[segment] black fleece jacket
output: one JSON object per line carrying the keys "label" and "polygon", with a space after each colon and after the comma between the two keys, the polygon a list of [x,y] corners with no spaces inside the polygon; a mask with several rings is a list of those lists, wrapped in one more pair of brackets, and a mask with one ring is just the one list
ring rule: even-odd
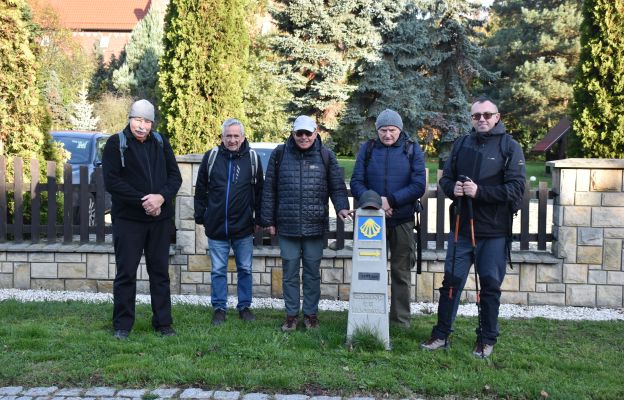
{"label": "black fleece jacket", "polygon": [[[505,149],[501,149],[501,140],[506,133],[503,123],[499,122],[491,131],[484,134],[479,134],[473,129],[469,137],[464,140],[460,138],[455,141],[451,154],[456,154],[455,167],[453,171],[453,157],[449,157],[445,164],[443,175],[439,182],[446,196],[457,203],[454,193],[454,187],[459,175],[467,176],[478,185],[476,198],[472,200],[474,216],[475,237],[504,237],[509,234],[512,220],[510,204],[523,196],[525,183],[525,159],[520,145],[514,140],[510,138],[509,142],[513,152],[506,169],[505,166]],[[467,197],[463,196],[462,202],[460,231],[462,235],[470,236],[467,203]],[[454,148],[463,143],[460,149]]]}
{"label": "black fleece jacket", "polygon": [[[151,131],[143,144],[135,139],[128,125],[122,132],[109,138],[104,148],[102,162],[105,187],[112,197],[112,203],[111,216],[115,218],[149,222],[167,219],[174,216],[173,201],[182,183],[181,175],[172,149],[166,137],[162,134],[163,142],[162,148]],[[162,206],[160,215],[154,217],[146,214],[143,208],[141,198],[148,194],[161,194],[165,200]],[[127,147],[124,153],[125,167],[122,168],[118,134],[126,135]]]}

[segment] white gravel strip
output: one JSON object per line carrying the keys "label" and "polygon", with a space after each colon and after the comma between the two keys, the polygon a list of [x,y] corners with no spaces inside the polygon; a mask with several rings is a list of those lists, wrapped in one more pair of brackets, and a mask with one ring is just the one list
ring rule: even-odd
{"label": "white gravel strip", "polygon": [[[610,309],[581,307],[535,306],[526,306],[507,304],[502,304],[500,310],[500,318],[541,318],[559,320],[590,320],[594,321],[615,320],[624,320],[624,309]],[[62,291],[29,290],[9,289],[0,289],[0,301],[11,299],[23,302],[52,302],[79,301],[93,303],[112,303],[112,294]],[[172,304],[186,304],[210,307],[210,297],[194,295],[172,295]],[[282,299],[265,298],[253,298],[252,308],[265,309],[284,309],[284,303]],[[419,303],[411,303],[411,315],[425,315],[437,313],[437,303]],[[326,311],[348,311],[348,302],[344,301],[320,300],[319,309]],[[477,306],[473,303],[459,306],[458,315],[465,316],[477,316]],[[137,295],[137,302],[143,304],[150,304],[150,295]],[[234,308],[237,301],[235,297],[228,297],[228,307]]]}

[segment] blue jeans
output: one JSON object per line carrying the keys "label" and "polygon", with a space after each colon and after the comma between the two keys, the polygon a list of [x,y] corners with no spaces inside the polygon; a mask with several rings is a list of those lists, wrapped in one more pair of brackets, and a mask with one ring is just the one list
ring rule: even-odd
{"label": "blue jeans", "polygon": [[238,300],[237,309],[241,310],[250,306],[252,299],[252,267],[253,245],[253,235],[242,238],[226,240],[216,240],[208,239],[210,256],[212,264],[211,273],[211,282],[212,286],[211,295],[211,302],[214,309],[226,310],[228,289],[227,282],[227,270],[230,247],[233,249],[237,268],[237,288]]}
{"label": "blue jeans", "polygon": [[[507,256],[506,249],[506,238],[477,238],[474,255],[470,238],[465,236],[459,235],[455,256],[453,261],[453,250],[455,246],[452,232],[449,237],[447,254],[445,262],[445,271],[442,286],[439,290],[440,294],[437,325],[432,329],[432,336],[443,340],[453,331],[452,326],[455,319],[462,291],[466,282],[472,264],[475,263],[479,278],[481,317],[481,329],[477,328],[477,337],[482,339],[484,344],[496,344],[498,333],[498,318],[501,292],[500,288],[505,276]],[[451,286],[453,289],[451,297],[450,294]]]}
{"label": "blue jeans", "polygon": [[322,236],[318,237],[288,237],[279,235],[279,242],[282,260],[283,276],[283,294],[287,316],[295,316],[299,314],[300,302],[300,273],[299,273],[301,261],[303,266],[303,313],[306,315],[316,315],[318,312],[318,305],[320,297],[320,265],[323,253],[324,241]]}

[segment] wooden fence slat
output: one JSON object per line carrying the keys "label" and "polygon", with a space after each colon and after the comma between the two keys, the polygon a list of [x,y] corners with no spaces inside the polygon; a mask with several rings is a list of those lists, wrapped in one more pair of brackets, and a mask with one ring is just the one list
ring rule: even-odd
{"label": "wooden fence slat", "polygon": [[546,225],[548,193],[548,188],[546,182],[539,182],[538,197],[538,240],[537,238],[538,245],[538,250],[546,250]]}
{"label": "wooden fence slat", "polygon": [[64,243],[68,243],[72,242],[73,208],[73,196],[72,173],[72,169],[70,164],[65,164],[64,166],[63,183],[63,191],[64,195],[63,202],[63,239]]}
{"label": "wooden fence slat", "polygon": [[56,221],[57,205],[56,201],[57,191],[56,166],[56,162],[51,161],[47,161],[47,182],[48,204],[47,240],[49,244],[56,241]]}
{"label": "wooden fence slat", "polygon": [[531,189],[529,181],[525,181],[525,191],[521,206],[521,211],[520,216],[521,220],[520,243],[520,250],[528,250],[529,246],[529,219],[530,199],[535,197],[535,192]]}
{"label": "wooden fence slat", "polygon": [[[443,250],[445,242],[446,235],[445,220],[446,211],[445,202],[445,196],[441,187],[439,183],[437,184],[436,195],[436,215],[437,213],[436,222],[436,250]],[[438,170],[437,177],[438,175],[438,182],[442,176],[443,171]],[[450,226],[448,231],[451,230]]]}
{"label": "wooden fence slat", "polygon": [[13,226],[14,241],[19,243],[23,241],[24,210],[23,193],[24,189],[23,176],[23,160],[19,157],[14,157],[14,217],[12,226]]}
{"label": "wooden fence slat", "polygon": [[79,198],[80,226],[79,230],[80,234],[80,243],[87,243],[89,240],[89,224],[90,220],[89,209],[89,204],[90,194],[88,184],[88,170],[87,166],[80,166],[79,171],[80,175],[79,194]]}
{"label": "wooden fence slat", "polygon": [[7,221],[8,217],[7,202],[7,183],[6,156],[0,156],[0,242],[6,242],[7,238]]}
{"label": "wooden fence slat", "polygon": [[94,172],[94,176],[93,177],[96,187],[95,203],[96,207],[95,211],[95,215],[96,243],[103,243],[105,240],[105,218],[106,194],[104,188],[103,174],[102,167],[97,167]]}
{"label": "wooden fence slat", "polygon": [[[429,171],[427,168],[425,171],[425,190],[424,194],[421,199],[422,209],[419,215],[416,215],[416,218],[420,218],[420,245],[422,249],[427,249],[428,245],[428,224],[429,226],[428,211],[429,207],[428,202],[429,196],[428,183],[428,179]],[[418,240],[418,237],[415,239]]]}
{"label": "wooden fence slat", "polygon": [[31,241],[33,243],[38,243],[40,239],[40,210],[41,200],[38,188],[40,181],[39,161],[36,159],[31,159],[31,183],[30,187],[31,205],[31,221],[30,225]]}

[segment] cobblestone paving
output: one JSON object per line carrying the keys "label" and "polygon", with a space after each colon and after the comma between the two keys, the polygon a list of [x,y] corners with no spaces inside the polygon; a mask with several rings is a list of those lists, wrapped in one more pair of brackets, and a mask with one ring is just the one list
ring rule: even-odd
{"label": "cobblestone paving", "polygon": [[[197,399],[216,400],[376,400],[372,397],[341,397],[319,396],[309,396],[301,394],[287,394],[241,393],[237,391],[215,391],[196,388],[160,388],[151,390],[147,389],[123,389],[108,387],[76,388],[42,387],[30,388],[19,386],[0,387],[0,400],[153,400],[168,399],[193,400]],[[425,397],[416,397],[409,400],[425,400]]]}

